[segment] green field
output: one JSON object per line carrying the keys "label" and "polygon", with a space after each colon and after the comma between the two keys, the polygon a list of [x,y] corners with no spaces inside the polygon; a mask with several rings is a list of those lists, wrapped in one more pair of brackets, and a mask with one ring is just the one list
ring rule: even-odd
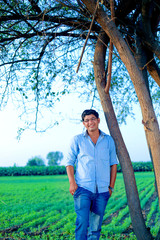
{"label": "green field", "polygon": [[[69,185],[67,175],[62,175],[60,176],[39,176],[17,177],[0,177],[0,239],[39,239],[46,240],[75,239],[74,235],[75,221],[76,216],[74,212],[74,207],[73,198],[69,192]],[[133,231],[128,209],[122,173],[118,173],[116,182],[115,191],[109,201],[106,210],[102,230],[102,235],[100,239],[136,239]],[[160,228],[160,214],[157,197],[154,190],[154,176],[153,172],[135,173],[142,208],[147,227],[149,227],[153,236],[156,236]]]}

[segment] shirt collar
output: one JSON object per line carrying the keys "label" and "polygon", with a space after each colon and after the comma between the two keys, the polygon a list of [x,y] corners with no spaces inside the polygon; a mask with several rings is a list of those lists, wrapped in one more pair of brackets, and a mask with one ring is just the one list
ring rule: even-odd
{"label": "shirt collar", "polygon": [[[100,136],[103,136],[108,135],[99,129],[100,133]],[[86,137],[88,137],[89,136],[87,132],[87,129],[84,133],[83,131],[83,136]]]}

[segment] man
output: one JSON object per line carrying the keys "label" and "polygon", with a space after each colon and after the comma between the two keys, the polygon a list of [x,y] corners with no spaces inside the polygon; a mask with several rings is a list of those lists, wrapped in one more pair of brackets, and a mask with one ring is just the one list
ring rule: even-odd
{"label": "man", "polygon": [[[82,114],[82,118],[83,124],[86,128],[86,132],[78,135],[73,138],[67,158],[66,167],[70,185],[69,191],[74,196],[75,211],[77,215],[76,221],[75,238],[77,240],[95,239],[99,239],[100,235],[103,217],[108,200],[111,195],[113,191],[116,178],[117,168],[117,161],[115,147],[112,137],[104,133],[99,129],[99,125],[100,121],[99,115],[94,109],[85,110]],[[74,178],[74,165],[76,165],[76,172]]]}

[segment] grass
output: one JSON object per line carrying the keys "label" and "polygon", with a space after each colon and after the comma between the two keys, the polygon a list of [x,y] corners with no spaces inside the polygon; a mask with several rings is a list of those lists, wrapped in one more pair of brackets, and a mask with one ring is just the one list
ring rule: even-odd
{"label": "grass", "polygon": [[[74,212],[74,207],[73,198],[69,192],[69,185],[67,175],[60,175],[58,176],[39,176],[17,177],[0,177],[0,239],[33,239],[49,240],[54,239],[66,239],[70,240],[75,239],[74,234],[75,222],[76,216]],[[99,239],[136,239],[136,238],[133,232],[131,221],[127,204],[127,200],[124,187],[123,177],[121,173],[118,173],[115,187],[115,191],[109,201],[105,212],[101,238]],[[140,173],[135,173],[142,209],[146,222],[147,227],[149,227],[154,238],[160,229],[160,215],[159,211],[158,200],[154,191],[154,176],[153,172],[142,172]]]}

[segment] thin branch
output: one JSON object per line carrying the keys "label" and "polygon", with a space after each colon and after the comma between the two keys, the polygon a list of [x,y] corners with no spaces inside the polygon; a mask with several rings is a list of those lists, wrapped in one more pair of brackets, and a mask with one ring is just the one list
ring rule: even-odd
{"label": "thin branch", "polygon": [[96,12],[99,4],[99,0],[98,0],[96,5],[95,10],[93,15],[92,20],[89,31],[87,35],[86,40],[83,47],[80,59],[78,65],[76,72],[77,74],[81,63],[84,51],[89,37],[92,27],[95,17]]}
{"label": "thin branch", "polygon": [[[113,44],[111,40],[110,41],[109,56],[108,64],[108,68],[107,83],[105,89],[105,91],[108,95],[110,87],[111,83],[111,79],[112,67],[112,60]],[[114,22],[115,20],[114,5],[114,0],[110,0],[111,14],[111,18]]]}
{"label": "thin branch", "polygon": [[32,9],[38,13],[39,14],[43,13],[42,12],[38,5],[37,4],[34,0],[29,0],[30,4],[31,2]]}
{"label": "thin branch", "polygon": [[94,91],[94,92],[93,96],[92,101],[90,109],[91,108],[94,106],[94,102],[96,94],[96,90],[97,88],[95,86]]}
{"label": "thin branch", "polygon": [[[83,33],[76,34],[72,33],[69,32],[74,29],[68,29],[68,30],[61,32],[52,32],[54,33],[49,32],[45,32],[45,31],[44,29],[43,31],[38,33],[38,35],[35,33],[26,34],[25,32],[25,34],[21,34],[18,36],[8,38],[4,38],[0,39],[0,43],[6,42],[5,43],[9,41],[10,42],[11,42],[17,39],[24,38],[29,38],[27,39],[34,37],[40,36],[44,36],[44,31],[45,33],[45,36],[55,36],[53,37],[64,36],[75,37],[75,38],[79,37],[86,38],[86,35]],[[91,39],[95,39],[98,37],[93,36],[90,36]]]}
{"label": "thin branch", "polygon": [[105,91],[108,95],[111,83],[111,79],[112,67],[112,56],[113,48],[113,44],[110,39],[109,57],[108,64],[108,68],[107,83],[105,89]]}
{"label": "thin branch", "polygon": [[39,60],[37,68],[37,73],[36,80],[37,78],[36,91],[36,100],[37,104],[36,109],[35,126],[35,131],[37,131],[38,114],[39,112],[39,94],[40,96],[39,91],[39,82],[38,77],[39,79],[38,75],[39,75],[40,64],[43,56],[45,52],[45,50],[48,45],[54,38],[54,37],[50,39],[48,38],[45,42],[39,56]]}
{"label": "thin branch", "polygon": [[7,90],[9,85],[9,79],[7,79],[5,88],[3,93],[2,96],[0,104],[0,110],[2,106],[2,105],[4,101],[4,99],[6,95]]}
{"label": "thin branch", "polygon": [[15,63],[26,62],[39,61],[39,58],[34,58],[36,59],[29,59],[17,60],[5,63],[1,64],[0,67],[6,65],[12,64]]}

